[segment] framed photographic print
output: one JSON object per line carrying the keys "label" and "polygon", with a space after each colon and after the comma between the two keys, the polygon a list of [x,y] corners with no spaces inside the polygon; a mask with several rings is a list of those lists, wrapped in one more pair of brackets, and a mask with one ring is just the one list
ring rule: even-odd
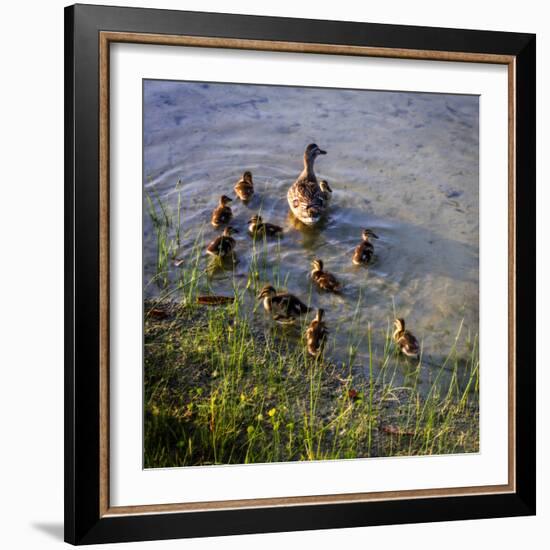
{"label": "framed photographic print", "polygon": [[66,541],[81,544],[527,515],[535,514],[535,236],[535,36],[526,34],[80,5],[65,11],[66,115],[66,418]]}

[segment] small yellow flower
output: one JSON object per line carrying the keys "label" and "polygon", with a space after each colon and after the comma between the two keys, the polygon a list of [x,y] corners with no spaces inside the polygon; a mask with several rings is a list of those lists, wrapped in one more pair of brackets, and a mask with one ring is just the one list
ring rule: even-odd
{"label": "small yellow flower", "polygon": [[274,416],[276,412],[276,408],[273,408],[268,411],[268,413],[269,417],[273,417]]}

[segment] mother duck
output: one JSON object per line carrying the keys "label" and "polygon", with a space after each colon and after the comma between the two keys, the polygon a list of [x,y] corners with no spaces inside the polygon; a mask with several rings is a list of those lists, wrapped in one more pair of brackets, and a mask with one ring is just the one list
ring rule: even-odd
{"label": "mother duck", "polygon": [[304,155],[304,168],[296,180],[288,190],[287,197],[290,208],[295,217],[303,223],[307,225],[312,225],[318,222],[328,205],[325,194],[319,184],[314,171],[314,163],[316,158],[320,155],[325,155],[326,151],[322,150],[314,143],[307,145]]}

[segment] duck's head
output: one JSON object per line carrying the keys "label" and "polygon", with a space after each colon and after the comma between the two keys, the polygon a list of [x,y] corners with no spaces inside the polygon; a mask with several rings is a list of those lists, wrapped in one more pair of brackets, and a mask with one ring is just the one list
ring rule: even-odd
{"label": "duck's head", "polygon": [[314,271],[322,271],[323,269],[323,261],[319,259],[314,259],[311,264]]}
{"label": "duck's head", "polygon": [[230,226],[229,226],[225,228],[223,232],[223,236],[228,237],[235,233],[238,233],[238,230]]}
{"label": "duck's head", "polygon": [[261,216],[259,215],[255,215],[247,221],[250,224],[257,224],[262,223],[263,220]]}
{"label": "duck's head", "polygon": [[321,322],[324,316],[324,309],[320,308],[317,311],[316,317],[315,319],[319,322]]}
{"label": "duck's head", "polygon": [[309,160],[313,160],[319,156],[320,155],[325,155],[326,153],[327,152],[319,148],[317,144],[314,143],[307,145],[304,155],[305,158]]}
{"label": "duck's head", "polygon": [[326,180],[322,180],[319,182],[319,186],[321,190],[321,191],[325,192],[332,193],[332,190]]}
{"label": "duck's head", "polygon": [[394,327],[396,331],[401,332],[405,330],[405,322],[403,318],[398,318],[394,320]]}
{"label": "duck's head", "polygon": [[220,197],[219,202],[221,206],[224,206],[233,201],[232,200],[229,196],[223,195],[221,196]]}
{"label": "duck's head", "polygon": [[372,230],[368,229],[364,229],[362,233],[362,236],[363,240],[367,241],[371,238],[378,239],[378,237]]}
{"label": "duck's head", "polygon": [[252,181],[252,173],[249,171],[245,171],[242,176],[242,180],[246,181],[251,183]]}
{"label": "duck's head", "polygon": [[262,299],[267,297],[271,297],[275,295],[276,294],[276,290],[273,286],[268,284],[263,287],[257,297],[258,299]]}

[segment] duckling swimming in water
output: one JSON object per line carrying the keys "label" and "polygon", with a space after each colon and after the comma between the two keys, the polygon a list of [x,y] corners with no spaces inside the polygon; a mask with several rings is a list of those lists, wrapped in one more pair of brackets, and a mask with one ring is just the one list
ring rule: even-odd
{"label": "duckling swimming in water", "polygon": [[329,332],[323,319],[324,313],[324,309],[318,309],[316,316],[312,321],[306,331],[307,352],[312,356],[317,357],[322,353],[328,333]]}
{"label": "duckling swimming in water", "polygon": [[320,149],[315,143],[307,145],[304,155],[304,168],[294,183],[292,184],[287,193],[287,199],[292,213],[303,223],[307,225],[312,225],[318,222],[327,206],[327,200],[317,180],[314,170],[314,161],[320,155],[325,155],[326,151]]}
{"label": "duckling swimming in water", "polygon": [[250,200],[254,192],[254,188],[251,171],[245,171],[240,179],[234,187],[234,190],[239,199],[246,203]]}
{"label": "duckling swimming in water", "polygon": [[331,200],[332,190],[326,180],[320,180],[319,185],[320,188],[322,193],[323,200],[327,203]]}
{"label": "duckling swimming in water", "polygon": [[412,333],[405,329],[405,323],[404,319],[400,318],[394,320],[394,328],[393,339],[401,352],[407,356],[418,358],[420,350],[420,347],[417,339]]}
{"label": "duckling swimming in water", "polygon": [[248,228],[249,232],[253,235],[258,235],[275,236],[283,232],[283,227],[269,223],[263,222],[261,215],[254,215],[248,222],[249,224]]}
{"label": "duckling swimming in water", "polygon": [[231,198],[225,195],[222,195],[219,200],[219,204],[213,212],[211,218],[211,224],[215,227],[226,224],[231,220],[232,216],[232,211],[228,203],[233,201]]}
{"label": "duckling swimming in water", "polygon": [[365,229],[362,234],[363,242],[356,247],[354,253],[352,260],[353,264],[358,265],[366,265],[371,262],[372,258],[374,254],[374,245],[370,242],[370,238],[378,239],[378,236],[374,232],[369,229]]}
{"label": "duckling swimming in water", "polygon": [[263,287],[257,299],[263,299],[263,305],[265,310],[270,313],[275,321],[285,324],[294,322],[302,315],[310,311],[310,308],[295,296],[289,293],[277,293],[274,287],[269,284]]}
{"label": "duckling swimming in water", "polygon": [[332,274],[323,270],[323,261],[319,259],[313,259],[312,266],[311,277],[314,282],[320,289],[325,290],[331,292],[339,292],[341,288],[341,284],[336,277]]}
{"label": "duckling swimming in water", "polygon": [[230,236],[234,233],[238,233],[238,231],[230,226],[229,226],[224,229],[223,233],[211,242],[209,244],[206,250],[207,254],[221,258],[227,257],[233,254],[235,243],[235,239]]}

